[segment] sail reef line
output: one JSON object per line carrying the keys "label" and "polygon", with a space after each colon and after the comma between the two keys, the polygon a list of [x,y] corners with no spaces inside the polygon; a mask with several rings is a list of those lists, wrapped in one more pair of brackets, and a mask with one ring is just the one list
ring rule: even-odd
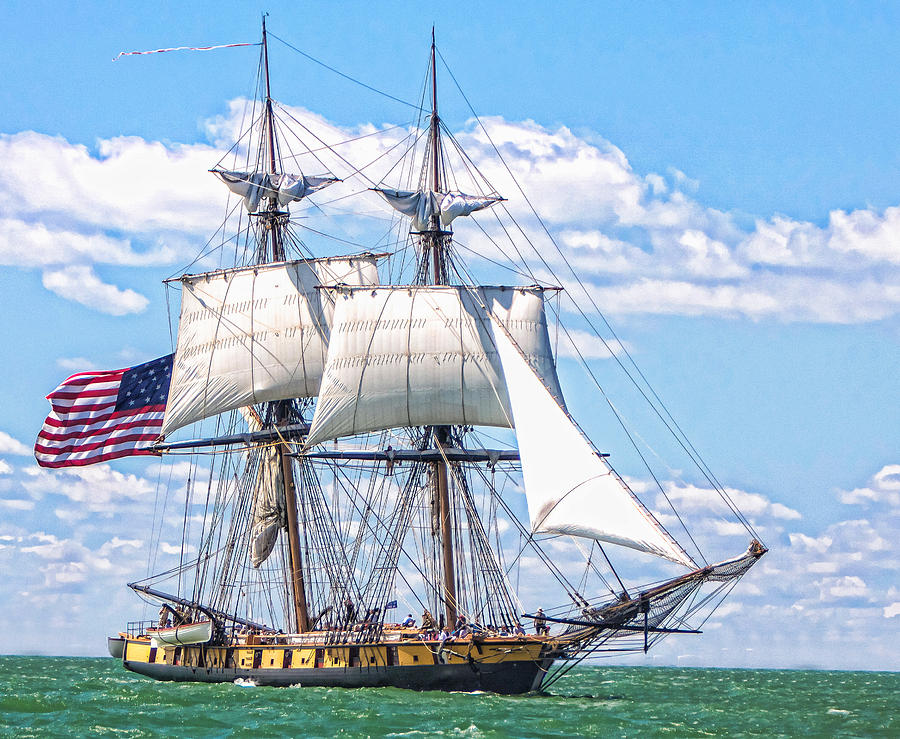
{"label": "sail reef line", "polygon": [[335,289],[335,312],[323,381],[308,441],[310,446],[328,439],[390,428],[450,424],[507,427],[513,426],[503,375],[491,334],[490,320],[481,305],[489,301],[555,398],[562,399],[546,322],[542,287],[467,287],[463,286],[383,286],[373,289]]}
{"label": "sail reef line", "polygon": [[376,255],[282,262],[182,277],[183,295],[171,391],[162,430],[165,435],[192,422],[254,403],[315,396],[319,388],[329,336],[332,310],[329,293],[315,289],[322,284],[375,285],[378,281]]}

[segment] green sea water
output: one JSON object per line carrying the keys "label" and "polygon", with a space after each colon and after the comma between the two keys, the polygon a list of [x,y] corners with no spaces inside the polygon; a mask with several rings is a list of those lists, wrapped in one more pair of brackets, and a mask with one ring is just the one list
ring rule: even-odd
{"label": "green sea water", "polygon": [[605,667],[578,667],[545,694],[510,697],[479,693],[418,693],[396,689],[254,688],[230,684],[216,685],[160,683],[128,673],[113,659],[22,657],[0,657],[0,735],[16,737],[327,737],[419,737],[424,736],[499,737],[693,737],[697,736],[824,737],[900,737],[900,673]]}

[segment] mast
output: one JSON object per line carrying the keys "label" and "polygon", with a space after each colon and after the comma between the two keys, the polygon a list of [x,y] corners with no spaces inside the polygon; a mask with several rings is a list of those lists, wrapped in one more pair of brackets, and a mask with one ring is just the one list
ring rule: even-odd
{"label": "mast", "polygon": [[[265,121],[267,148],[267,154],[266,173],[271,174],[276,174],[277,167],[276,162],[275,138],[273,108],[270,90],[270,83],[265,15],[263,15],[263,37],[262,41],[265,81]],[[264,229],[263,233],[264,243],[270,236],[272,249],[272,261],[284,261],[285,257],[283,243],[279,229],[279,214],[277,199],[270,196],[268,206],[263,219]]]}
{"label": "mast", "polygon": [[[291,457],[286,454],[286,442],[275,446],[282,475],[289,549],[289,568],[288,577],[291,587],[294,617],[297,632],[306,632],[309,628],[308,604],[306,598],[297,509],[297,494]],[[276,174],[277,169],[275,143],[275,135],[270,84],[268,57],[266,23],[264,14],[262,43],[265,80],[265,124],[267,144],[267,155],[266,172],[271,175]],[[276,197],[269,197],[268,207],[262,215],[263,237],[262,259],[267,256],[266,243],[270,238],[272,260],[277,262],[286,260],[281,235],[282,222]],[[276,427],[283,427],[291,423],[290,402],[284,400],[274,403]]]}
{"label": "mast", "polygon": [[[441,191],[440,182],[440,143],[439,120],[437,109],[436,53],[434,28],[432,28],[431,62],[432,78],[432,112],[430,122],[430,127],[432,178],[432,190],[436,193]],[[443,284],[443,258],[441,241],[442,235],[439,216],[434,214],[429,225],[433,263],[433,284]]]}
{"label": "mast", "polygon": [[[447,625],[452,627],[457,618],[458,608],[453,543],[453,529],[448,480],[449,474],[447,461],[443,459],[434,462],[434,478],[437,495],[443,570],[443,590]],[[441,191],[439,115],[437,109],[436,53],[434,28],[432,28],[431,62],[432,80],[432,112],[430,121],[431,161],[431,189],[436,193]],[[438,213],[431,216],[426,240],[430,241],[433,264],[433,285],[446,284],[442,239],[444,235]],[[450,442],[450,427],[438,426],[433,428],[435,447],[440,450]],[[428,250],[423,249],[423,260]]]}
{"label": "mast", "polygon": [[[448,625],[455,624],[457,616],[457,601],[455,571],[453,552],[453,534],[448,481],[448,464],[442,460],[434,463],[435,479],[438,497],[444,581],[443,586],[445,601],[445,611]],[[435,443],[437,448],[441,450],[448,440],[449,427],[434,427]]]}

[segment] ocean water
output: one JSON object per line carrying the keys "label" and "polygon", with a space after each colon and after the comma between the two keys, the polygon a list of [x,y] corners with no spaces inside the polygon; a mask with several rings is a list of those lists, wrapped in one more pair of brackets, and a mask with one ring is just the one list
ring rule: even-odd
{"label": "ocean water", "polygon": [[900,673],[699,669],[624,667],[582,667],[574,670],[544,694],[512,697],[473,693],[418,693],[395,689],[256,688],[251,686],[160,683],[128,673],[112,658],[0,657],[0,737],[254,737],[487,737],[694,737],[698,736],[821,737],[900,737]]}

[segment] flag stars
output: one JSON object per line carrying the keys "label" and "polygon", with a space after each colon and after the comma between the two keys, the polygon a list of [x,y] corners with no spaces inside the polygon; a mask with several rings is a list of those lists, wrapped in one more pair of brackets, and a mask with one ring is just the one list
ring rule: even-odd
{"label": "flag stars", "polygon": [[172,355],[170,355],[129,369],[123,375],[118,397],[117,410],[135,410],[147,406],[162,406],[166,404],[170,382]]}

